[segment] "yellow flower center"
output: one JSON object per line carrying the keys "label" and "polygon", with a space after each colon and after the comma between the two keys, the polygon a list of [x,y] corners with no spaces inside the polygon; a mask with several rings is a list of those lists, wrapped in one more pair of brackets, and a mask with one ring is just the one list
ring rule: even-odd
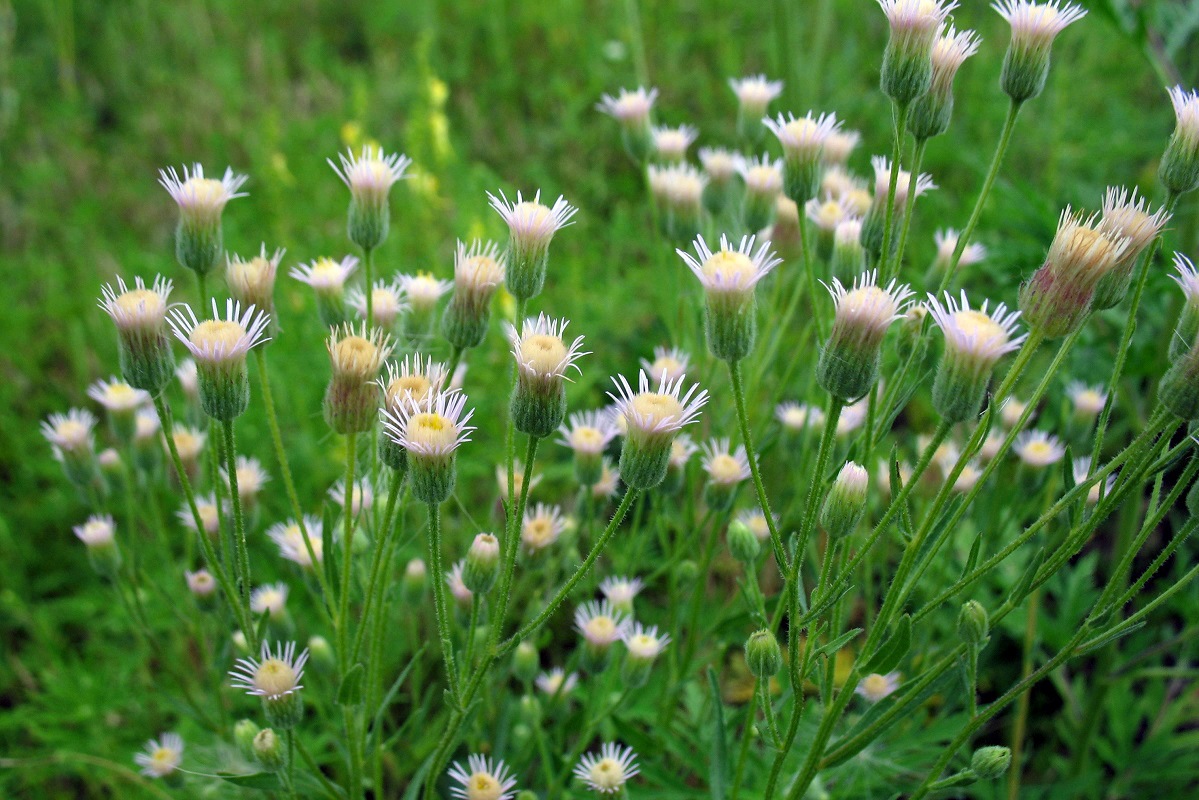
{"label": "yellow flower center", "polygon": [[195,177],[188,180],[184,186],[185,193],[189,194],[194,204],[204,206],[216,206],[226,201],[226,193],[224,185],[221,181],[212,179]]}
{"label": "yellow flower center", "polygon": [[340,339],[335,346],[333,362],[338,371],[358,376],[364,379],[370,376],[377,369],[379,351],[375,344],[366,338],[351,335]]}
{"label": "yellow flower center", "polygon": [[297,681],[296,673],[290,665],[278,658],[269,658],[260,665],[254,674],[253,683],[256,689],[271,697],[280,696],[294,689]]}
{"label": "yellow flower center", "polygon": [[525,201],[515,205],[511,217],[522,226],[534,228],[539,228],[547,224],[551,218],[551,209],[537,202]]}
{"label": "yellow flower center", "polygon": [[791,121],[785,125],[784,130],[786,134],[798,143],[804,143],[812,139],[815,135],[818,129],[816,123],[811,119],[806,117]]}
{"label": "yellow flower center", "polygon": [[888,682],[884,675],[877,674],[871,674],[865,678],[863,682],[865,691],[872,696],[876,696],[885,693],[888,687]]}
{"label": "yellow flower center", "polygon": [[655,359],[651,366],[651,372],[654,378],[659,378],[664,374],[670,379],[677,378],[684,369],[684,365],[678,360],[670,356],[665,356]]}
{"label": "yellow flower center", "polygon": [[1007,341],[1007,332],[986,314],[975,310],[964,310],[953,314],[953,321],[964,334],[973,337],[978,346],[1002,346]]}
{"label": "yellow flower center", "polygon": [[603,436],[599,430],[589,427],[581,427],[574,430],[571,435],[572,444],[577,448],[593,450],[598,449],[603,443]]}
{"label": "yellow flower center", "polygon": [[720,454],[710,460],[709,465],[709,475],[714,483],[732,483],[741,479],[741,467],[736,458],[728,454]]}
{"label": "yellow flower center", "polygon": [[534,334],[522,338],[519,345],[521,361],[538,374],[545,374],[554,373],[567,356],[567,350],[561,338],[543,334]]}
{"label": "yellow flower center", "polygon": [[584,625],[585,630],[589,638],[601,641],[609,641],[614,638],[616,631],[616,626],[614,620],[610,617],[601,615],[594,617]]}
{"label": "yellow flower center", "polygon": [[842,206],[838,201],[830,200],[820,206],[817,213],[818,221],[818,225],[823,228],[833,228],[844,216],[844,211]]}
{"label": "yellow flower center", "polygon": [[885,312],[878,315],[884,319],[889,319],[895,313],[895,305],[890,295],[876,286],[865,286],[846,293],[839,304],[839,308],[843,308],[848,314],[857,314],[875,309]]}
{"label": "yellow flower center", "polygon": [[158,766],[165,766],[173,763],[176,756],[175,751],[169,748],[159,747],[152,753],[151,758]]}
{"label": "yellow flower center", "polygon": [[210,320],[199,323],[192,331],[189,336],[191,343],[197,346],[207,348],[209,352],[219,357],[226,355],[233,351],[246,334],[245,328],[237,322],[217,320]]}
{"label": "yellow flower center", "polygon": [[619,762],[611,758],[604,758],[594,765],[590,772],[590,779],[596,786],[605,789],[616,789],[624,784],[624,771]]}
{"label": "yellow flower center", "polygon": [[261,257],[256,257],[248,261],[239,261],[230,263],[227,270],[227,279],[229,283],[243,287],[253,287],[261,285],[269,276],[272,265],[269,260]]}
{"label": "yellow flower center", "polygon": [[201,441],[199,437],[189,430],[180,430],[178,429],[173,432],[173,437],[176,449],[182,459],[194,458],[201,448]]}
{"label": "yellow flower center", "polygon": [[332,259],[323,257],[316,260],[312,266],[311,277],[312,282],[317,285],[341,285],[344,279],[343,270],[340,264]]}
{"label": "yellow flower center", "polygon": [[387,386],[386,398],[389,406],[393,406],[406,396],[418,399],[426,397],[433,388],[432,384],[424,375],[410,375],[398,377]]}
{"label": "yellow flower center", "polygon": [[136,289],[126,292],[117,297],[115,304],[116,308],[128,315],[136,315],[144,319],[153,317],[158,318],[165,314],[166,308],[161,296],[156,292],[145,289]]}
{"label": "yellow flower center", "polygon": [[502,793],[500,784],[491,774],[480,772],[472,775],[468,781],[467,790],[467,800],[498,800]]}
{"label": "yellow flower center", "polygon": [[554,527],[551,519],[544,517],[535,517],[525,522],[521,537],[531,548],[538,549],[544,547],[551,543],[554,537]]}
{"label": "yellow flower center", "polygon": [[1041,441],[1036,441],[1027,445],[1025,450],[1027,458],[1038,460],[1048,458],[1052,453],[1052,449],[1048,443]]}
{"label": "yellow flower center", "polygon": [[682,415],[683,407],[673,395],[650,392],[643,392],[632,398],[631,407],[650,427],[669,419],[676,419]]}
{"label": "yellow flower center", "polygon": [[219,527],[219,521],[218,510],[216,506],[207,502],[206,504],[198,504],[197,509],[204,531],[211,534],[217,531]]}
{"label": "yellow flower center", "polygon": [[723,250],[710,257],[702,266],[702,271],[705,277],[710,280],[737,286],[745,285],[753,278],[755,271],[754,265],[751,259],[743,253]]}
{"label": "yellow flower center", "polygon": [[409,421],[407,427],[407,434],[409,439],[418,444],[437,449],[448,449],[454,446],[457,439],[457,428],[448,418],[434,412],[426,412],[414,415]]}
{"label": "yellow flower center", "polygon": [[85,425],[73,419],[68,419],[59,423],[55,431],[57,437],[67,443],[80,442],[84,441],[88,434],[88,427]]}

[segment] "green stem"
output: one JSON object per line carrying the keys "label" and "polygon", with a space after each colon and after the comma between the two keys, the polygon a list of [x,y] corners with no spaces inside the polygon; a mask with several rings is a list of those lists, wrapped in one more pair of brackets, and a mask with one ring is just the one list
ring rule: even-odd
{"label": "green stem", "polygon": [[886,265],[890,262],[894,223],[895,201],[903,143],[906,136],[906,126],[910,105],[895,103],[893,107],[894,130],[893,155],[891,162],[887,199],[885,209],[883,242],[880,257],[880,274],[887,274]]}
{"label": "green stem", "polygon": [[471,607],[468,630],[466,636],[466,649],[462,667],[464,672],[463,679],[466,679],[469,675],[474,656],[475,642],[481,603],[479,595],[472,593]]}
{"label": "green stem", "polygon": [[176,447],[173,432],[173,421],[169,405],[161,394],[153,398],[154,406],[159,417],[170,457],[193,520],[197,537],[209,569],[218,582],[235,617],[248,637],[252,635],[253,626],[250,621],[236,589],[232,584],[206,532],[203,520],[199,512],[193,489]]}
{"label": "green stem", "polygon": [[[1007,794],[1009,800],[1018,800],[1020,789],[1020,780],[1023,749],[1030,703],[1028,694],[1024,692],[1018,700],[1016,716],[1013,726],[1011,745],[1011,762],[1008,775]],[[1031,675],[1033,666],[1033,652],[1036,640],[1040,592],[1035,590],[1028,600],[1028,604],[1023,645],[1022,679],[1026,679]]]}
{"label": "green stem", "polygon": [[499,648],[499,654],[503,654],[537,630],[552,616],[574,588],[587,574],[592,566],[616,532],[632,503],[640,493],[638,489],[628,488],[611,521],[592,547],[587,557],[534,620],[522,627]]}
{"label": "green stem", "polygon": [[740,361],[729,361],[728,366],[740,432],[744,445],[759,506],[765,518],[770,534],[775,559],[780,571],[785,575],[788,570],[789,564],[780,534],[765,491],[753,442],[749,423]]}
{"label": "green stem", "polygon": [[376,536],[374,549],[360,622],[353,645],[351,661],[357,661],[368,625],[368,620],[373,608],[377,614],[382,612],[382,596],[386,589],[385,584],[380,580],[385,562],[384,554],[389,551],[389,546],[394,530],[394,514],[400,489],[403,482],[404,473],[393,469],[391,477],[383,523]]}
{"label": "green stem", "polygon": [[454,345],[452,349],[450,358],[447,365],[446,373],[445,373],[447,384],[453,380],[453,377],[460,363],[465,352],[464,348]]}
{"label": "green stem", "polygon": [[940,295],[948,286],[955,274],[961,258],[973,235],[983,208],[995,181],[1012,136],[1017,118],[1022,104],[1013,100],[1009,106],[1002,131],[988,171],[965,228],[959,234],[954,251],[941,279],[940,284],[935,294]]}
{"label": "green stem", "polygon": [[539,437],[530,436],[527,448],[520,497],[513,502],[514,480],[513,465],[509,463],[509,492],[510,502],[519,505],[516,509],[510,505],[503,545],[505,561],[500,583],[498,597],[489,634],[489,646],[494,649],[501,637],[511,597],[512,584],[519,547],[519,532],[523,519],[529,488],[531,487],[533,467],[539,443]]}
{"label": "green stem", "polygon": [[354,707],[347,704],[342,706],[343,723],[345,730],[349,769],[346,790],[347,795],[350,800],[356,800],[363,796],[362,777],[362,754],[359,746],[360,742],[359,732],[360,728],[355,715]]}
{"label": "green stem", "polygon": [[439,505],[435,503],[428,503],[429,522],[427,532],[427,540],[434,592],[436,614],[444,667],[451,695],[456,701],[460,699],[458,676],[455,664],[452,635],[446,598],[445,577],[443,573],[441,550],[442,546]]}
{"label": "green stem", "polygon": [[905,209],[903,215],[900,238],[892,264],[892,268],[887,271],[886,277],[880,282],[880,286],[898,275],[902,266],[902,261],[908,239],[911,222],[914,214],[917,197],[916,186],[928,139],[918,139],[916,142],[908,180]]}
{"label": "green stem", "polygon": [[334,605],[334,597],[324,571],[319,566],[296,489],[288,458],[283,444],[266,363],[266,349],[260,346],[254,349],[262,395],[275,453],[294,519],[300,531],[311,564],[321,589],[323,602],[328,613],[332,616]]}
{"label": "green stem", "polygon": [[[250,597],[250,569],[243,510],[237,481],[235,436],[233,419],[222,420],[226,468],[233,508],[234,540],[236,552],[238,578],[241,583],[241,595],[244,603],[249,607]],[[252,651],[257,650],[256,631],[246,631]]]}
{"label": "green stem", "polygon": [[738,800],[744,776],[745,767],[750,741],[754,738],[749,734],[755,717],[759,695],[755,691],[750,698],[742,728],[741,744],[739,751],[734,774],[734,778],[731,793],[731,800]]}
{"label": "green stem", "polygon": [[345,499],[343,504],[344,526],[342,546],[342,571],[338,617],[339,655],[343,674],[350,669],[349,632],[349,610],[352,576],[352,546],[354,514],[353,509],[355,493],[355,473],[357,450],[357,432],[346,433]]}

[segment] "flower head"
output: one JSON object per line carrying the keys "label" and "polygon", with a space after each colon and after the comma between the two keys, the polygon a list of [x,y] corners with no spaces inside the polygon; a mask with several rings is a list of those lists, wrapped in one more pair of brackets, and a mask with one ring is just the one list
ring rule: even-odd
{"label": "flower head", "polygon": [[574,770],[575,776],[592,790],[601,794],[613,794],[621,792],[628,780],[640,773],[633,748],[612,742],[607,742],[602,745],[599,753],[585,753]]}
{"label": "flower head", "polygon": [[328,495],[343,511],[347,509],[347,494],[349,494],[348,510],[354,517],[373,507],[374,491],[368,479],[362,479],[355,481],[351,490],[347,493],[347,485],[344,478],[337,481],[328,491]]}
{"label": "flower head", "polygon": [[111,515],[91,515],[82,525],[74,526],[73,532],[88,549],[108,547],[115,542],[115,523]]}
{"label": "flower head", "polygon": [[618,435],[619,431],[609,408],[591,411],[579,412],[570,415],[568,422],[558,429],[561,436],[560,443],[570,448],[577,454],[598,456],[603,453],[608,444]]}
{"label": "flower head", "polygon": [[238,191],[247,180],[247,176],[236,174],[228,167],[220,179],[206,178],[201,164],[195,163],[190,168],[183,166],[181,175],[174,167],[159,170],[159,182],[168,192],[179,207],[183,219],[189,224],[210,224],[218,221],[225,206],[229,201],[247,195]]}
{"label": "flower head", "polygon": [[133,413],[150,401],[150,395],[146,391],[134,388],[127,383],[114,377],[106,381],[100,380],[88,388],[88,395],[102,405],[109,413],[118,414]]}
{"label": "flower head", "polygon": [[706,442],[701,448],[703,455],[702,463],[711,483],[727,486],[736,485],[750,477],[750,470],[745,448],[742,446],[733,451],[728,438],[721,438]]}
{"label": "flower head", "polygon": [[1011,25],[1011,41],[1004,60],[1001,76],[1001,87],[1015,102],[1022,103],[1040,94],[1045,85],[1049,69],[1051,47],[1056,37],[1065,27],[1086,15],[1086,11],[1074,5],[1055,0],[1039,3],[1028,0],[999,0],[991,6]]}
{"label": "flower head", "polygon": [[268,614],[272,620],[278,620],[284,617],[289,589],[285,583],[279,582],[273,584],[269,584],[258,587],[251,592],[250,605],[251,611],[256,614]]}
{"label": "flower head", "polygon": [[829,137],[840,128],[840,123],[834,114],[822,114],[814,117],[812,111],[803,117],[797,118],[792,115],[780,115],[774,120],[767,118],[762,121],[776,136],[782,148],[784,156],[784,187],[786,196],[797,204],[802,205],[817,195],[820,183],[824,147]]}
{"label": "flower head", "polygon": [[610,645],[622,637],[631,622],[626,613],[617,610],[608,600],[589,602],[577,608],[574,617],[576,629],[590,645],[602,648]]}
{"label": "flower head", "polygon": [[699,160],[704,171],[714,185],[726,185],[738,172],[737,168],[740,156],[724,148],[717,148],[703,147],[698,152]]}
{"label": "flower head", "polygon": [[[306,569],[314,566],[313,559],[318,564],[323,563],[323,539],[322,534],[323,524],[320,518],[306,514],[303,519],[303,527],[295,520],[278,523],[267,529],[267,536],[278,546],[281,556],[285,559],[291,561]],[[304,537],[305,531],[308,535],[308,542],[311,546],[311,556]]]}
{"label": "flower head", "polygon": [[387,436],[407,451],[414,493],[421,502],[443,502],[452,490],[454,476],[454,456],[458,447],[470,439],[470,433],[476,429],[468,424],[474,412],[464,410],[468,397],[459,391],[451,394],[442,393],[420,401],[408,398],[395,409],[384,409],[382,413],[383,427]]}
{"label": "flower head", "polygon": [[[1108,474],[1106,478],[1093,484],[1088,490],[1086,501],[1087,505],[1094,505],[1098,503],[1102,496],[1110,495],[1115,485],[1117,474],[1113,472]],[[1091,477],[1091,459],[1088,455],[1072,460],[1072,477],[1076,485],[1083,483]]]}
{"label": "flower head", "polygon": [[566,674],[561,667],[555,667],[549,671],[541,673],[536,679],[535,683],[539,690],[552,697],[568,695],[576,686],[578,682],[578,675],[574,673]]}
{"label": "flower head", "polygon": [[[408,304],[404,298],[399,280],[388,281],[380,279],[375,282],[371,290],[371,312],[375,325],[385,330],[390,330],[400,315],[408,309]],[[364,321],[367,316],[367,298],[364,290],[355,288],[347,294],[347,303]]]}
{"label": "flower head", "polygon": [[782,261],[771,252],[769,240],[754,250],[755,236],[744,236],[736,247],[722,234],[719,249],[713,252],[702,236],[697,236],[693,244],[698,258],[680,249],[676,251],[699,280],[708,295],[724,295],[743,296],[752,292],[757,283]]}
{"label": "flower head", "polygon": [[343,293],[346,281],[358,266],[359,260],[355,256],[347,255],[339,261],[326,257],[317,258],[310,264],[304,264],[292,268],[289,274],[293,278],[311,286],[318,295],[332,295],[339,296]]}
{"label": "flower head", "polygon": [[899,672],[893,672],[885,674],[873,673],[863,677],[854,690],[854,692],[872,703],[876,703],[890,695],[899,688]]}
{"label": "flower head", "polygon": [[[934,234],[934,241],[937,251],[934,266],[939,270],[947,270],[952,262],[952,257],[958,243],[959,233],[954,228],[938,229]],[[985,259],[987,251],[983,245],[976,243],[971,243],[964,248],[957,265],[959,268],[974,265]]]}
{"label": "flower head", "polygon": [[809,426],[816,427],[822,427],[824,423],[824,413],[821,409],[792,401],[786,401],[776,406],[775,415],[782,426],[788,430],[797,431]]}
{"label": "flower head", "polygon": [[763,116],[769,104],[781,95],[783,88],[783,82],[768,80],[764,74],[740,78],[729,78],[729,84],[737,98],[742,115],[750,118]]}
{"label": "flower head", "polygon": [[1006,305],[1001,302],[988,312],[988,301],[984,300],[980,308],[972,309],[964,289],[958,301],[946,291],[943,304],[932,294],[928,294],[928,309],[934,320],[945,336],[946,347],[957,355],[975,362],[981,367],[989,370],[1000,357],[1017,349],[1027,337],[1027,334],[1015,337],[1016,326],[1020,311],[1008,311]]}
{"label": "flower head", "polygon": [[181,766],[184,743],[181,737],[175,733],[164,733],[159,738],[147,741],[142,751],[135,754],[134,759],[135,764],[139,766],[141,774],[153,778],[163,778],[176,771]]}
{"label": "flower head", "polygon": [[848,289],[834,276],[831,285],[825,284],[834,299],[835,311],[831,333],[819,360],[817,380],[823,388],[845,401],[855,400],[865,395],[877,380],[880,347],[885,333],[893,322],[903,318],[912,292],[906,285],[898,285],[894,279],[884,287],[877,286],[877,271],[869,271],[858,276]]}
{"label": "flower head", "polygon": [[211,597],[215,592],[217,588],[217,584],[212,574],[206,570],[202,569],[195,572],[185,571],[185,578],[189,591],[195,596],[199,598]]}
{"label": "flower head", "polygon": [[1057,437],[1042,431],[1032,430],[1020,433],[1016,438],[1014,444],[1014,449],[1017,455],[1026,465],[1039,468],[1051,465],[1061,460],[1065,453],[1065,449]]}
{"label": "flower head", "polygon": [[270,316],[250,305],[243,311],[240,303],[232,299],[227,300],[224,319],[221,318],[219,307],[215,298],[212,302],[213,319],[200,321],[190,307],[185,304],[173,309],[170,322],[175,335],[185,346],[195,360],[200,373],[202,393],[206,367],[218,367],[244,360],[246,355],[254,346],[269,340],[265,333],[270,320]]}
{"label": "flower head", "polygon": [[644,587],[643,581],[638,578],[629,578],[622,576],[610,576],[601,581],[599,589],[614,609],[627,614],[632,614],[634,600]]}
{"label": "flower head", "polygon": [[518,190],[515,202],[510,201],[501,190],[499,197],[489,194],[491,205],[503,218],[509,229],[506,283],[510,292],[519,299],[529,299],[540,292],[544,284],[548,260],[548,249],[555,232],[570,224],[577,210],[560,196],[551,207],[542,205],[539,190],[531,200],[526,201]]}
{"label": "flower head", "polygon": [[660,160],[667,162],[680,162],[685,159],[687,150],[698,137],[698,130],[692,126],[685,125],[674,127],[661,126],[652,128],[651,132],[655,152]]}
{"label": "flower head", "polygon": [[490,317],[490,304],[497,288],[505,279],[506,269],[506,258],[495,243],[476,240],[468,248],[461,240],[457,245],[454,267],[454,287],[453,294],[442,320],[442,330],[452,345],[464,349],[477,346],[485,337]]}
{"label": "flower head", "polygon": [[386,154],[382,148],[365,145],[356,157],[351,149],[337,155],[341,166],[328,159],[328,163],[347,186],[356,200],[367,205],[374,205],[386,202],[391,187],[398,181],[408,177],[405,173],[412,163],[410,158],[399,153]]}
{"label": "flower head", "polygon": [[653,106],[658,96],[658,89],[639,87],[633,90],[622,88],[615,98],[605,93],[595,108],[617,120],[624,126],[637,129],[648,125]]}
{"label": "flower head", "polygon": [[1176,126],[1159,165],[1159,177],[1167,188],[1177,195],[1191,191],[1199,184],[1199,92],[1192,90],[1188,92],[1181,85],[1167,89],[1176,117]]}
{"label": "flower head", "polygon": [[690,365],[690,356],[684,351],[678,348],[669,348],[658,346],[653,349],[654,360],[641,359],[642,366],[649,374],[652,380],[660,380],[664,378],[669,381],[676,380],[687,372]]}
{"label": "flower head", "polygon": [[433,309],[443,295],[450,291],[453,286],[451,282],[435,278],[429,273],[422,272],[414,275],[402,274],[398,276],[398,281],[405,298],[410,305],[414,312],[427,312]]}
{"label": "flower head", "polygon": [[456,761],[450,769],[448,775],[460,785],[451,789],[452,796],[461,800],[509,800],[516,794],[512,790],[516,784],[516,779],[510,773],[502,760],[493,760],[483,755],[473,754],[468,756],[466,767]]}
{"label": "flower head", "polygon": [[166,329],[166,320],[172,282],[158,276],[148,288],[141,277],[135,278],[132,289],[118,276],[115,290],[111,284],[103,286],[99,307],[109,315],[117,329],[123,377],[132,387],[157,394],[169,383],[174,367],[174,359]]}
{"label": "flower head", "polygon": [[625,628],[622,639],[630,655],[640,660],[653,661],[665,650],[672,638],[667,633],[659,634],[656,626],[644,626],[640,623],[634,623]]}
{"label": "flower head", "polygon": [[[929,174],[920,173],[913,183],[911,173],[901,169],[896,177],[896,187],[894,199],[895,207],[901,211],[905,207],[909,198],[909,183],[911,183],[915,198],[938,188]],[[874,202],[877,206],[885,202],[889,191],[892,169],[891,160],[883,156],[872,156],[871,165],[875,175]]]}
{"label": "flower head", "polygon": [[273,313],[274,302],[273,297],[278,268],[285,252],[281,247],[268,255],[265,243],[262,243],[259,255],[246,259],[233,255],[226,255],[226,282],[233,299],[247,306],[254,306],[268,313]]}
{"label": "flower head", "polygon": [[861,142],[861,133],[853,130],[839,129],[830,134],[825,141],[822,157],[823,162],[826,167],[839,166],[844,166],[853,152]]}
{"label": "flower head", "polygon": [[1093,419],[1101,413],[1107,401],[1107,394],[1098,386],[1091,386],[1076,380],[1070,382],[1066,388],[1067,394],[1071,400],[1076,415],[1084,419]]}
{"label": "flower head", "polygon": [[261,646],[261,653],[258,659],[250,657],[239,659],[230,674],[233,687],[246,690],[248,694],[270,700],[276,700],[299,692],[302,688],[303,667],[308,658],[308,649],[303,650],[297,657],[295,642],[277,643],[273,655],[269,643],[264,641]]}
{"label": "flower head", "polygon": [[522,544],[531,552],[536,553],[544,550],[555,543],[567,526],[559,507],[538,503],[533,508],[526,512],[522,523],[520,536]]}
{"label": "flower head", "polygon": [[97,422],[96,418],[91,412],[84,409],[72,409],[64,414],[54,414],[41,424],[42,434],[51,444],[60,458],[75,455],[90,455],[93,448],[93,430]]}
{"label": "flower head", "polygon": [[656,392],[652,389],[646,373],[640,370],[636,392],[622,375],[612,378],[618,394],[609,393],[626,424],[627,430],[621,457],[620,472],[626,484],[640,488],[650,488],[661,482],[672,455],[671,445],[680,430],[697,419],[708,398],[707,392],[693,384],[684,394],[682,390],[685,375],[675,381],[659,380]]}

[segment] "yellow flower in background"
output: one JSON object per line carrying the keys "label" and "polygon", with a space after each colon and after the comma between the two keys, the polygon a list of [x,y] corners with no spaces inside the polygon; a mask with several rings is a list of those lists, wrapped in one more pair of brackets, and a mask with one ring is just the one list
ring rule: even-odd
{"label": "yellow flower in background", "polygon": [[359,148],[363,141],[363,131],[360,123],[354,120],[348,120],[341,125],[340,136],[343,146],[353,149]]}
{"label": "yellow flower in background", "polygon": [[514,320],[516,313],[516,302],[514,297],[505,287],[501,287],[499,294],[499,299],[501,312],[504,317],[509,320]]}
{"label": "yellow flower in background", "polygon": [[281,152],[277,151],[271,154],[270,164],[272,172],[280,184],[289,187],[295,185],[295,179],[291,172],[290,172],[286,156]]}
{"label": "yellow flower in background", "polygon": [[443,81],[435,76],[430,76],[427,86],[430,101],[433,106],[438,108],[443,107],[448,97],[449,92],[447,84]]}

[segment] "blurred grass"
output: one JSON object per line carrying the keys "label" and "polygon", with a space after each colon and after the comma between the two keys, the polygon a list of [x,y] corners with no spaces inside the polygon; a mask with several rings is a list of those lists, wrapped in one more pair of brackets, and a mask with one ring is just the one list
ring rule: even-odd
{"label": "blurred grass", "polygon": [[[225,216],[226,245],[236,253],[285,245],[287,265],[345,252],[345,190],[323,159],[367,139],[412,155],[420,173],[395,194],[393,232],[378,258],[382,272],[428,270],[448,278],[455,238],[504,233],[483,192],[502,189],[564,194],[581,209],[577,224],[555,239],[551,281],[541,307],[571,318],[594,352],[574,395],[596,404],[609,374],[628,371],[666,335],[659,316],[675,304],[677,260],[649,230],[640,181],[619,149],[612,123],[593,109],[599,94],[637,83],[640,61],[661,93],[658,120],[699,124],[702,144],[731,142],[735,107],[726,77],[762,71],[789,81],[781,111],[832,110],[865,135],[852,165],[866,173],[870,154],[889,151],[889,110],[876,85],[886,21],[868,0],[643,2],[615,0],[404,2],[79,2],[0,2],[0,241],[7,302],[0,316],[0,610],[5,657],[0,667],[0,705],[13,705],[35,692],[72,732],[29,731],[29,717],[0,725],[0,743],[83,747],[117,723],[98,710],[133,677],[96,676],[94,685],[55,686],[90,673],[79,659],[108,628],[78,583],[94,580],[70,530],[87,512],[62,478],[36,423],[52,412],[87,403],[85,386],[116,368],[111,324],[94,305],[101,284],[116,276],[165,274],[176,279],[177,299],[194,299],[194,285],[172,259],[173,205],[155,181],[158,167],[199,160],[212,170],[229,164],[251,176],[248,198],[232,202]],[[1153,195],[1155,165],[1173,120],[1149,36],[1115,9],[1069,29],[1058,43],[1048,91],[1028,108],[980,231],[993,254],[970,287],[1012,300],[1017,282],[1039,259],[1065,203],[1096,208],[1104,185],[1140,183]],[[1006,24],[981,2],[970,0],[957,14],[958,26],[979,29],[984,47],[960,72],[953,128],[928,149],[925,166],[942,188],[921,202],[912,249],[917,266],[932,258],[932,229],[963,224],[1006,110],[995,80],[1007,39]],[[306,287],[282,277],[278,300],[286,343],[272,347],[272,369],[302,495],[314,499],[337,476],[340,460],[319,416],[322,345]],[[1164,270],[1155,275],[1131,368],[1144,376],[1158,373],[1170,294]],[[1121,311],[1092,326],[1072,374],[1093,381],[1104,379]],[[242,445],[275,471],[257,405],[240,427]],[[1194,206],[1179,213],[1173,245],[1195,254]],[[504,354],[495,334],[471,366],[500,374]],[[501,392],[476,398],[482,420],[497,418],[505,402]],[[467,478],[487,482],[489,466],[467,465]],[[1173,15],[1172,4],[1142,4],[1136,14],[1159,9]],[[482,439],[497,448],[502,434],[484,429]],[[268,500],[268,514],[284,513],[279,497]]]}

